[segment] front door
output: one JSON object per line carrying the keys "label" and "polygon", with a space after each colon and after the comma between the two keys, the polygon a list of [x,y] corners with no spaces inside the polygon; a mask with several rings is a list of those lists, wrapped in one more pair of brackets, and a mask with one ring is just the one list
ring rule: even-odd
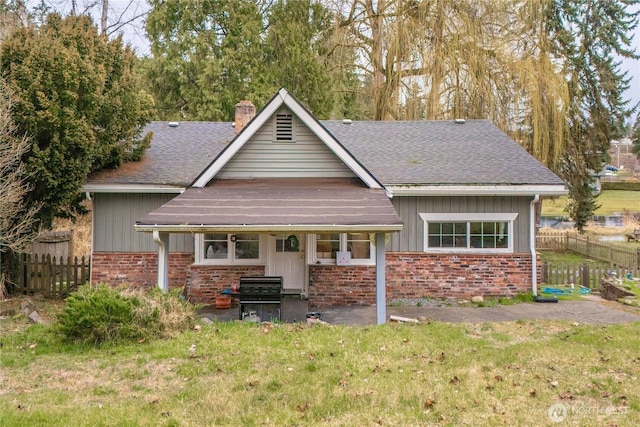
{"label": "front door", "polygon": [[305,293],[306,287],[306,270],[305,247],[305,235],[301,233],[288,233],[286,234],[278,234],[271,241],[272,255],[270,265],[271,266],[269,275],[279,276],[283,276],[283,286],[285,291]]}

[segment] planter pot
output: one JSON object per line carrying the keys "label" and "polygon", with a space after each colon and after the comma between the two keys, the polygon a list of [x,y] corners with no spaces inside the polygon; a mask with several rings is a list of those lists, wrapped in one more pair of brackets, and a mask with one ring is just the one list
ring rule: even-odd
{"label": "planter pot", "polygon": [[231,297],[225,296],[217,296],[215,300],[215,305],[217,309],[229,309],[231,306]]}

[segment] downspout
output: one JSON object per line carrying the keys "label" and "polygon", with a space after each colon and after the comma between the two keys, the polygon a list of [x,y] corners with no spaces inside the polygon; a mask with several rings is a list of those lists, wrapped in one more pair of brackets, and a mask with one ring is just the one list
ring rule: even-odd
{"label": "downspout", "polygon": [[153,238],[154,242],[158,244],[158,281],[157,285],[162,291],[168,292],[168,240],[165,236],[161,236],[159,231],[155,228],[153,231]]}
{"label": "downspout", "polygon": [[530,246],[532,271],[531,274],[531,287],[534,298],[537,296],[537,258],[536,254],[535,241],[536,237],[535,235],[536,223],[535,221],[536,217],[535,206],[539,200],[539,194],[536,194],[530,204],[530,223],[529,227],[530,235]]}

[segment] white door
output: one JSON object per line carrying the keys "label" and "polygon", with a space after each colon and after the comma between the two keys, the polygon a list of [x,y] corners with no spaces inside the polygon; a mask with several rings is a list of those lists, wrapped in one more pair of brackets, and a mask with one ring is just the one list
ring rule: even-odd
{"label": "white door", "polygon": [[305,284],[306,279],[305,240],[305,234],[299,233],[290,233],[286,234],[278,234],[271,240],[272,244],[270,245],[273,251],[271,261],[270,275],[279,276],[283,276],[283,286],[285,291],[295,291],[304,292],[306,288]]}

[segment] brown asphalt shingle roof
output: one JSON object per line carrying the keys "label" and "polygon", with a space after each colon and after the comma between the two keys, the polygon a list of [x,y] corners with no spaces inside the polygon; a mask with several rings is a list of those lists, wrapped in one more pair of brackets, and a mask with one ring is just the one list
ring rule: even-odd
{"label": "brown asphalt shingle roof", "polygon": [[218,228],[242,229],[248,226],[254,231],[266,231],[278,227],[315,230],[332,229],[338,227],[374,229],[382,225],[389,229],[398,229],[403,224],[383,189],[373,189],[349,179],[281,179],[246,179],[215,181],[203,188],[192,187],[139,220],[136,226],[152,226],[160,224],[165,227],[175,226],[179,227],[188,226],[214,225]]}
{"label": "brown asphalt shingle roof", "polygon": [[[446,121],[390,122],[356,121],[346,125],[341,121],[319,121],[365,168],[385,185],[562,185],[563,181],[488,120],[469,120],[462,124]],[[154,132],[151,145],[141,162],[127,164],[114,171],[102,171],[90,176],[90,182],[101,184],[147,184],[189,186],[234,137],[232,122],[181,122],[178,127],[170,127],[167,122],[151,122],[145,130]]]}

